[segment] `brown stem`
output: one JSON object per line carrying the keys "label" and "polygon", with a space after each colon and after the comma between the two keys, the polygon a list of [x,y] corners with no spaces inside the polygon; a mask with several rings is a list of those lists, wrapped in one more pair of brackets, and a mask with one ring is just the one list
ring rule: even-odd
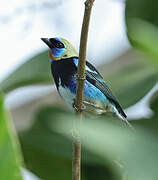
{"label": "brown stem", "polygon": [[72,180],[80,180],[81,168],[81,145],[80,141],[78,141],[75,139],[73,139],[72,144]]}
{"label": "brown stem", "polygon": [[[76,93],[75,110],[77,115],[79,115],[80,119],[81,121],[82,119],[83,102],[84,96],[84,86],[86,77],[85,74],[86,55],[87,47],[88,32],[89,28],[89,24],[92,6],[94,2],[94,0],[86,0],[85,3],[85,8],[83,21],[81,35],[80,44],[79,59],[77,75],[77,86]],[[81,169],[80,171],[81,163],[81,144],[80,139],[78,134],[77,138],[73,138],[72,147],[72,180],[80,180],[81,174]],[[78,131],[76,127],[75,126],[74,129],[77,133]]]}
{"label": "brown stem", "polygon": [[94,0],[87,0],[85,3],[85,9],[83,21],[81,35],[80,44],[79,59],[77,75],[77,82],[76,99],[76,111],[79,115],[82,111],[84,95],[84,91],[85,78],[85,68],[86,60],[87,42],[88,36],[89,24],[91,12],[92,7]]}

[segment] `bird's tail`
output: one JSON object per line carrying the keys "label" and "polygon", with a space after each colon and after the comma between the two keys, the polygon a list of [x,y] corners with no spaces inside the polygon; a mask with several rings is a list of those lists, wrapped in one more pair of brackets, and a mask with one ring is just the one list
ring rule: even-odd
{"label": "bird's tail", "polygon": [[119,120],[120,119],[126,122],[126,123],[130,128],[134,130],[134,128],[129,122],[127,119],[127,116],[122,109],[120,105],[115,103],[114,107],[113,105],[114,110],[113,110],[115,113],[118,118],[119,116]]}
{"label": "bird's tail", "polygon": [[123,118],[122,120],[126,122],[126,123],[130,128],[134,130],[134,128],[129,122],[127,119],[128,118]]}

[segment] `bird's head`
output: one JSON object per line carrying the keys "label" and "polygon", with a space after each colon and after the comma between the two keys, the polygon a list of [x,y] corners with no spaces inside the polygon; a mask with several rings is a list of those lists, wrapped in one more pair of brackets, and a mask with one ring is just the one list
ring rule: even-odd
{"label": "bird's head", "polygon": [[64,59],[72,57],[76,57],[77,55],[77,54],[74,48],[71,43],[66,40],[62,38],[41,38],[41,40],[45,42],[49,48],[49,55],[52,60],[57,60]]}

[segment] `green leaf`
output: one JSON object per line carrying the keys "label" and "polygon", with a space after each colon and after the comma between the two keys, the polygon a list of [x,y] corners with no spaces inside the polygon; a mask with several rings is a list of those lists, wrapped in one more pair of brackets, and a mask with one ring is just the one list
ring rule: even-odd
{"label": "green leaf", "polygon": [[[147,58],[148,64],[150,63],[155,69],[157,72],[158,66],[158,49],[157,51],[158,43],[158,15],[157,11],[158,7],[158,1],[156,0],[150,0],[152,1],[144,0],[138,0],[140,1],[134,0],[126,0],[126,5],[125,14],[126,20],[127,34],[128,38],[133,46],[139,49],[144,52],[150,56],[150,58]],[[149,80],[146,84],[150,83],[150,81]]]}
{"label": "green leaf", "polygon": [[158,1],[156,0],[149,0],[151,1],[145,0],[138,0],[140,1],[134,0],[126,0],[126,10],[125,8],[126,22],[128,26],[128,20],[131,18],[138,18],[146,21],[151,23],[155,25],[158,25],[158,15],[157,11],[158,7]]}
{"label": "green leaf", "polygon": [[132,32],[134,28],[137,29],[137,26],[132,26],[134,25],[132,21],[130,20],[137,19],[138,19],[154,25],[157,26],[158,26],[158,16],[157,12],[158,6],[158,1],[156,0],[149,0],[151,1],[145,0],[138,0],[140,1],[134,0],[126,0],[125,17],[126,18],[127,34],[129,38],[130,39],[132,43],[132,35],[131,37],[130,32],[132,27]]}
{"label": "green leaf", "polygon": [[48,83],[52,82],[52,79],[50,71],[50,65],[48,61],[48,53],[46,52],[42,52],[44,53],[41,53],[27,61],[18,68],[5,79],[2,82],[0,87],[3,92],[8,92],[18,87],[19,87],[32,84],[43,83]]}
{"label": "green leaf", "polygon": [[[20,137],[24,156],[26,167],[43,179],[51,180],[53,176],[56,179],[71,179],[71,171],[72,145],[71,140],[53,130],[53,128],[58,120],[59,116],[68,116],[72,117],[73,115],[69,112],[64,110],[64,109],[52,107],[45,107],[38,111],[36,118],[34,119],[34,123],[32,127],[24,132],[21,133]],[[82,174],[82,179],[98,179],[98,175],[97,172],[100,173],[103,179],[111,179],[113,172],[108,165],[104,166],[101,164],[102,160],[95,156],[95,154],[87,152],[83,146],[82,148],[83,152],[82,159],[82,165],[83,169]],[[96,174],[91,172],[95,169]],[[71,133],[71,130],[68,132]],[[61,170],[61,174],[59,170]]]}
{"label": "green leaf", "polygon": [[5,180],[22,180],[21,171],[20,166],[22,161],[21,158],[18,141],[13,127],[11,123],[10,119],[4,108],[4,103],[3,98],[1,93],[0,95],[0,179]]}
{"label": "green leaf", "polygon": [[129,39],[133,46],[140,49],[153,56],[153,57],[157,60],[153,62],[158,66],[158,54],[157,50],[158,42],[158,16],[157,12],[158,6],[158,1],[156,0],[150,0],[152,1],[144,0],[139,0],[141,1],[133,0],[127,0],[126,3],[126,10],[125,12],[126,18],[127,34]]}
{"label": "green leaf", "polygon": [[157,70],[147,63],[148,62],[150,58],[143,53],[139,51],[135,51],[133,50],[128,52],[119,59],[113,62],[107,64],[101,67],[100,66],[100,71],[104,78],[107,82],[108,86],[110,87],[122,106],[124,108],[128,107],[136,103],[137,102],[146,95],[155,84],[157,82],[158,78],[158,74]]}
{"label": "green leaf", "polygon": [[[158,145],[157,136],[153,134],[150,130],[144,130],[136,126],[135,125],[135,130],[131,130],[131,129],[119,126],[116,123],[116,121],[101,119],[97,119],[93,120],[84,119],[82,125],[83,126],[76,125],[80,127],[80,134],[82,143],[90,150],[97,155],[102,158],[103,163],[108,160],[111,167],[117,172],[124,171],[124,176],[129,180],[137,180],[144,179],[142,180],[157,179],[158,177],[158,173],[157,169],[158,163],[158,158],[157,154],[158,150]],[[56,130],[62,134],[65,133],[65,136],[72,138],[70,133],[68,133],[74,119],[70,119],[70,117],[65,118],[65,116],[59,120],[61,121],[56,122]],[[78,122],[80,121],[77,118],[76,120]],[[118,164],[115,166],[114,164]]]}
{"label": "green leaf", "polygon": [[158,45],[158,28],[154,25],[145,21],[138,19],[132,19],[128,21],[130,21],[130,25],[129,26],[130,30],[129,30],[128,34],[133,45],[138,48],[142,50],[152,56],[154,58],[150,58],[150,62],[153,63],[154,66],[158,67],[158,53],[157,49]]}

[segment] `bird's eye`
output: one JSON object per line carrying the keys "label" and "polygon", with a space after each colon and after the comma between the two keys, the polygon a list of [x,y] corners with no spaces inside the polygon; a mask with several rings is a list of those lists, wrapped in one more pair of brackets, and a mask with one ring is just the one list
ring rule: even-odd
{"label": "bird's eye", "polygon": [[58,48],[64,48],[64,47],[63,43],[59,42],[56,44],[57,49]]}
{"label": "bird's eye", "polygon": [[64,44],[63,43],[59,41],[54,38],[51,38],[49,39],[52,44],[57,48],[64,48]]}

